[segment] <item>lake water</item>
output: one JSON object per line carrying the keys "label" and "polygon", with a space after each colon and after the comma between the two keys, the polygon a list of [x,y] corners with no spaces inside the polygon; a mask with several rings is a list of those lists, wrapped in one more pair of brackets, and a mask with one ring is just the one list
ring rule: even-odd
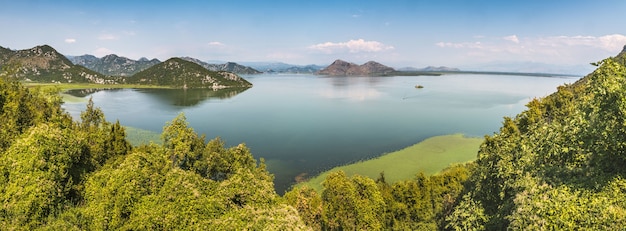
{"label": "lake water", "polygon": [[[119,119],[123,125],[160,132],[167,121],[184,112],[190,125],[199,133],[206,134],[209,139],[220,136],[230,147],[244,142],[251,150],[255,158],[265,158],[269,171],[274,174],[277,192],[282,193],[293,183],[296,176],[305,172],[309,176],[336,166],[370,158],[406,147],[432,136],[456,133],[462,133],[471,136],[491,135],[500,128],[503,116],[514,116],[525,109],[525,104],[534,97],[543,97],[555,91],[557,86],[576,81],[580,77],[562,78],[492,75],[460,75],[391,77],[322,77],[310,75],[265,75],[243,76],[255,86],[244,91],[178,90],[156,89],[124,89],[89,92],[80,96],[93,98],[95,105],[101,108],[110,122]],[[85,108],[85,103],[67,103],[63,106],[75,117]],[[425,87],[419,90],[414,87],[419,84]]]}

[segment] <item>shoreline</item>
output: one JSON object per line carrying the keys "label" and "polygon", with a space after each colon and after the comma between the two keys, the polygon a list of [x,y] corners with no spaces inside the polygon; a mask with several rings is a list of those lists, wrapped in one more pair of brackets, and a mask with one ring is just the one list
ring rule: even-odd
{"label": "shoreline", "polygon": [[452,134],[448,135],[434,136],[400,150],[383,154],[376,158],[345,165],[338,166],[318,174],[302,182],[294,184],[290,187],[295,188],[307,186],[319,192],[323,190],[322,183],[328,174],[337,171],[344,171],[348,176],[359,175],[365,176],[376,180],[383,171],[387,182],[392,183],[404,180],[412,179],[416,174],[422,172],[428,175],[433,175],[456,163],[465,163],[476,159],[478,150],[484,139],[481,137],[467,137],[462,134]]}

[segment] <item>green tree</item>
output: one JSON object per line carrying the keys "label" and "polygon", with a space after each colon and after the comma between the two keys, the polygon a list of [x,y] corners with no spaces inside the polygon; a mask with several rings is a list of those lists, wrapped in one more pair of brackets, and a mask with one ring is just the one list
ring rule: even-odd
{"label": "green tree", "polygon": [[87,172],[83,163],[88,159],[84,139],[73,134],[73,130],[60,128],[53,124],[40,124],[30,129],[15,142],[0,159],[0,199],[5,204],[0,210],[0,218],[4,228],[11,229],[32,229],[44,224],[49,217],[54,217],[72,206],[80,200],[81,180]]}
{"label": "green tree", "polygon": [[322,193],[324,229],[333,230],[381,230],[383,227],[383,214],[385,205],[382,197],[379,192],[375,182],[371,179],[357,175],[349,179],[342,170],[329,174],[323,183],[324,189]]}
{"label": "green tree", "polygon": [[310,227],[315,230],[322,230],[322,209],[322,200],[320,196],[314,189],[307,187],[302,187],[300,188],[295,188],[285,194],[284,197],[287,203],[292,206],[297,210],[299,215],[306,225]]}

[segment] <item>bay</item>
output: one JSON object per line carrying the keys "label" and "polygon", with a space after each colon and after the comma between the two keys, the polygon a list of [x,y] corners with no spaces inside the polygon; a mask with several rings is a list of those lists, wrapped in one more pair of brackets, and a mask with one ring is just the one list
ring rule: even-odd
{"label": "bay", "polygon": [[[295,183],[295,177],[302,174],[312,175],[336,166],[371,158],[409,146],[430,137],[447,134],[462,133],[468,136],[482,136],[492,134],[498,130],[504,116],[514,116],[525,109],[525,104],[533,98],[545,96],[555,91],[557,86],[576,81],[580,77],[561,77],[557,78],[502,75],[463,74],[435,76],[355,77],[323,77],[311,75],[265,75],[242,76],[255,85],[247,90],[229,90],[216,92],[211,90],[135,89],[121,89],[68,93],[83,97],[93,97],[94,104],[102,109],[110,122],[119,119],[122,125],[159,132],[166,123],[182,112],[196,132],[207,135],[208,139],[219,136],[231,147],[244,142],[251,150],[255,158],[265,158],[269,172],[274,173],[277,192],[282,193]],[[85,102],[64,104],[64,108],[76,118],[85,107]],[[425,87],[416,89],[417,84]]]}

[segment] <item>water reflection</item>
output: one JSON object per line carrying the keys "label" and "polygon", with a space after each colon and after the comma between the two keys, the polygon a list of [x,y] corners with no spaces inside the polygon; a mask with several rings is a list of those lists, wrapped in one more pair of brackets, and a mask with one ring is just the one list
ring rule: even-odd
{"label": "water reflection", "polygon": [[[135,89],[135,91],[148,95],[152,98],[169,105],[189,107],[187,106],[194,106],[208,99],[227,99],[235,96],[247,90],[249,88],[229,88],[227,89],[218,89],[220,90],[207,89]],[[66,91],[65,93],[73,96],[83,98],[99,92],[104,91],[108,93],[112,93],[120,91],[124,91],[127,89],[97,89],[75,89]]]}
{"label": "water reflection", "polygon": [[171,105],[188,107],[189,106],[194,106],[206,100],[211,99],[227,99],[235,96],[247,90],[249,88],[229,88],[225,89],[214,90],[210,89],[143,89],[139,89],[136,91],[152,96],[150,97],[156,98],[160,101]]}
{"label": "water reflection", "polygon": [[378,98],[382,96],[382,92],[376,87],[382,84],[385,78],[375,77],[324,77],[331,84],[332,88],[321,88],[318,92],[319,95],[325,98],[334,99],[345,99],[357,101],[364,101]]}
{"label": "water reflection", "polygon": [[90,89],[77,89],[67,90],[65,93],[72,96],[83,98],[95,93],[102,91],[119,91],[124,89],[119,89],[99,88],[92,88]]}

